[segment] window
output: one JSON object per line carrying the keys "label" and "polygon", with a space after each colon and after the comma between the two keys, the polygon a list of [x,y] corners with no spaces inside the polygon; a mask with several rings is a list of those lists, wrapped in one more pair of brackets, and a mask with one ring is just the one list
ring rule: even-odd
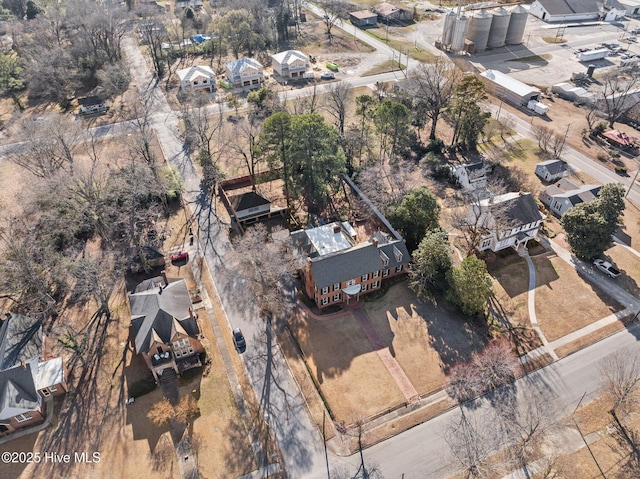
{"label": "window", "polygon": [[398,272],[402,272],[403,266],[404,265],[399,265],[395,268],[395,272],[400,273]]}
{"label": "window", "polygon": [[401,251],[395,246],[393,248],[394,256],[397,262],[401,262],[403,257],[403,255]]}
{"label": "window", "polygon": [[322,287],[322,293],[323,295],[328,293],[329,288],[328,287],[324,287],[323,289]]}
{"label": "window", "polygon": [[340,283],[337,283],[333,285],[333,291],[338,291],[340,288]]}
{"label": "window", "polygon": [[355,279],[350,279],[349,281],[348,279],[347,285],[348,287],[351,286],[355,285],[356,283]]}
{"label": "window", "polygon": [[363,292],[367,291],[367,284],[362,284],[361,289],[362,293]]}
{"label": "window", "polygon": [[384,266],[388,266],[389,261],[389,257],[383,252],[385,251],[380,250],[380,257]]}
{"label": "window", "polygon": [[481,249],[484,249],[489,247],[491,243],[491,239],[490,238],[488,239],[483,240],[480,246]]}
{"label": "window", "polygon": [[363,274],[361,278],[363,282],[368,280],[368,274]]}
{"label": "window", "polygon": [[372,277],[375,278],[379,277],[379,271],[375,271],[372,273]]}
{"label": "window", "polygon": [[15,416],[16,421],[19,423],[27,421],[33,418],[32,417],[29,412],[25,412],[25,413]]}
{"label": "window", "polygon": [[385,277],[389,275],[389,269],[385,269],[383,272],[383,277]]}
{"label": "window", "polygon": [[341,297],[340,293],[336,294],[334,294],[333,299],[334,302],[340,301]]}
{"label": "window", "polygon": [[194,85],[198,85],[199,83],[198,79],[197,81],[196,79],[193,83]]}
{"label": "window", "polygon": [[181,351],[180,349],[176,349],[175,351],[174,349],[174,353],[176,357],[176,358],[180,358],[182,355]]}
{"label": "window", "polygon": [[378,288],[379,284],[379,282],[378,281],[374,281],[371,285],[372,290],[373,289]]}
{"label": "window", "polygon": [[324,305],[328,304],[329,300],[330,299],[326,297],[322,299],[321,304]]}

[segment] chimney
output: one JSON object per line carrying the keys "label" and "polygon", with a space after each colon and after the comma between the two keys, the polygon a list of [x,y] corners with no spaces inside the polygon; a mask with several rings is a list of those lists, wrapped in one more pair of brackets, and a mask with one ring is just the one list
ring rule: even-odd
{"label": "chimney", "polygon": [[165,269],[164,271],[163,269],[161,272],[161,275],[163,279],[164,285],[165,287],[169,285],[168,280]]}
{"label": "chimney", "polygon": [[26,369],[26,363],[24,361],[20,361],[20,365],[22,369]]}
{"label": "chimney", "polygon": [[341,231],[341,226],[338,224],[334,224],[333,226],[333,230],[334,234],[339,234]]}
{"label": "chimney", "polygon": [[188,310],[190,318],[195,320],[196,318],[192,307],[189,307]]}
{"label": "chimney", "polygon": [[377,248],[379,244],[379,242],[377,238],[372,238],[372,244]]}
{"label": "chimney", "polygon": [[163,289],[160,285],[159,289],[158,294],[161,295],[163,291]]}

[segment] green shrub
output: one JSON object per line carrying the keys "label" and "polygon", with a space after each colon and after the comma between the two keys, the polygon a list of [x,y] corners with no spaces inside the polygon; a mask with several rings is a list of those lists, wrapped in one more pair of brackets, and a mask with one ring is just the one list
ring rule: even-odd
{"label": "green shrub", "polygon": [[615,172],[618,174],[622,175],[626,175],[627,173],[627,167],[623,166],[615,166]]}
{"label": "green shrub", "polygon": [[598,153],[597,155],[597,159],[602,162],[605,162],[609,160],[609,156],[607,154],[603,153]]}

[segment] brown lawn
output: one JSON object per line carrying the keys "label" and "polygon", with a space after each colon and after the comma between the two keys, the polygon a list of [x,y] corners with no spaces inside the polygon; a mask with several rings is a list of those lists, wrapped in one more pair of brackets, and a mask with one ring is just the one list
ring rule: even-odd
{"label": "brown lawn", "polygon": [[334,319],[320,320],[305,318],[303,314],[299,313],[290,320],[291,329],[306,357],[307,363],[337,420],[341,420],[350,423],[360,415],[369,416],[405,401],[404,397],[367,338],[356,319],[351,315],[342,316]]}
{"label": "brown lawn", "polygon": [[616,244],[604,253],[612,263],[622,272],[621,276],[616,279],[617,283],[628,291],[636,296],[640,294],[640,257],[639,257],[622,245]]}
{"label": "brown lawn", "polygon": [[365,309],[372,323],[420,395],[426,394],[442,388],[446,382],[445,374],[449,367],[457,362],[467,360],[472,352],[480,348],[484,343],[483,333],[454,311],[444,307],[435,307],[432,303],[418,301],[414,293],[410,290],[405,281],[391,287],[383,297],[375,301],[365,303]]}
{"label": "brown lawn", "polygon": [[552,341],[579,329],[620,310],[621,306],[616,302],[584,281],[572,267],[556,256],[546,256],[533,259],[535,265],[537,282],[536,287],[535,302],[536,314],[539,325],[547,339]]}

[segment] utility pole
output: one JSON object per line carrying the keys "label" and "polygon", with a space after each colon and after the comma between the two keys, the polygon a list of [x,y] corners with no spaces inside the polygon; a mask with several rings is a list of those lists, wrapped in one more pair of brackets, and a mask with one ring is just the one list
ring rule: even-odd
{"label": "utility pole", "polygon": [[629,186],[629,187],[625,194],[625,198],[628,196],[635,182],[638,177],[639,172],[640,174],[640,161],[639,159],[640,157],[635,157],[636,163],[638,164],[638,168],[630,185]]}
{"label": "utility pole", "polygon": [[583,400],[586,394],[586,390],[578,403],[575,409],[571,415],[572,420],[581,437],[583,441],[594,461],[603,479],[607,479],[604,473],[594,455],[588,443],[582,433],[576,421],[574,416]]}

